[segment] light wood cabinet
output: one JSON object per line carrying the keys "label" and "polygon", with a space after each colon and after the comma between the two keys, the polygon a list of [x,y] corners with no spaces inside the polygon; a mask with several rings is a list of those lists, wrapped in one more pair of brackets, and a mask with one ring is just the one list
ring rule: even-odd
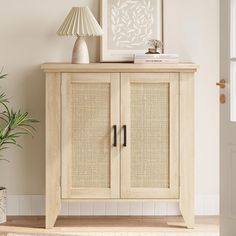
{"label": "light wood cabinet", "polygon": [[59,64],[45,64],[41,67],[46,73],[46,228],[53,228],[62,200],[107,199],[116,199],[120,201],[127,199],[133,200],[138,199],[174,200],[180,203],[180,209],[185,220],[187,227],[193,227],[194,221],[194,88],[194,73],[197,68],[195,64],[151,65],[117,64],[98,64],[85,65]]}

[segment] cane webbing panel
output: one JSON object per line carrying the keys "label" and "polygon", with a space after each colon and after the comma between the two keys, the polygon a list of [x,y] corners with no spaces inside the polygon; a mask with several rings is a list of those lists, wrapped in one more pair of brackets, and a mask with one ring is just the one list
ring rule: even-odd
{"label": "cane webbing panel", "polygon": [[169,83],[131,83],[131,187],[154,188],[169,188]]}
{"label": "cane webbing panel", "polygon": [[72,188],[90,187],[99,188],[110,188],[110,83],[74,83],[72,86],[72,173]]}

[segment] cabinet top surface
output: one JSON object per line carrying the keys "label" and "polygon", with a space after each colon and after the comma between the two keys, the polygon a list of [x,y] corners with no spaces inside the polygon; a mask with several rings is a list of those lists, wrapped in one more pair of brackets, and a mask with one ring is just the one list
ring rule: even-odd
{"label": "cabinet top surface", "polygon": [[110,72],[108,73],[117,72],[124,72],[122,73],[128,72],[132,73],[139,72],[139,73],[146,72],[144,73],[153,72],[189,72],[193,73],[197,71],[198,67],[199,66],[193,63],[187,63],[165,64],[144,64],[122,63],[102,63],[80,64],[58,63],[46,63],[41,65],[41,67],[44,72],[59,72],[63,73],[63,72],[67,73],[86,72],[86,73],[91,72],[105,72],[103,73]]}

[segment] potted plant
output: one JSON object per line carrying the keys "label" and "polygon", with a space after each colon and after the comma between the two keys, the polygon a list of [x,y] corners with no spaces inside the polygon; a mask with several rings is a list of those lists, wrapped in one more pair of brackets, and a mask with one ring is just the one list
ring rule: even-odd
{"label": "potted plant", "polygon": [[[14,145],[21,147],[21,146],[17,141],[21,136],[30,135],[33,137],[33,133],[36,129],[32,126],[34,122],[38,122],[37,120],[30,118],[27,112],[15,111],[9,108],[9,101],[6,97],[5,93],[0,93],[0,161],[8,161],[2,157],[2,151],[8,148],[9,146]],[[0,186],[0,223],[6,222],[6,188]],[[6,78],[7,74],[2,74],[2,71],[0,71],[0,79]]]}
{"label": "potted plant", "polygon": [[160,54],[162,50],[163,46],[162,42],[159,40],[155,39],[150,39],[148,42],[148,46],[149,44],[150,48],[148,48],[148,54]]}

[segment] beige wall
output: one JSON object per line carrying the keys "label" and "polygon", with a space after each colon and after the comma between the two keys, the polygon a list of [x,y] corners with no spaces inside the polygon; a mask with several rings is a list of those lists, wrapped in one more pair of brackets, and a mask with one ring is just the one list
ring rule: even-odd
{"label": "beige wall", "polygon": [[[44,62],[65,62],[70,60],[74,38],[56,37],[56,31],[70,8],[77,5],[88,5],[92,10],[95,16],[99,16],[99,0],[86,0],[82,1],[70,0],[63,1],[53,0],[0,0],[0,66],[5,66],[4,71],[9,74],[9,78],[1,82],[1,89],[5,91],[11,99],[11,103],[14,108],[28,111],[34,117],[41,121],[37,128],[37,133],[34,139],[28,138],[21,139],[24,149],[11,148],[4,155],[12,162],[8,163],[0,162],[0,185],[8,186],[9,194],[44,194],[44,81],[44,77],[39,65]],[[214,84],[219,78],[219,10],[219,0],[164,0],[165,5],[164,16],[165,48],[167,53],[179,53],[183,61],[192,61],[200,65],[200,70],[196,77],[196,194],[202,194],[217,195],[219,191],[219,173],[218,168],[219,156],[218,143],[219,136],[218,91]],[[93,61],[99,57],[99,46],[98,39],[92,38],[88,40],[91,51],[91,57]]]}

